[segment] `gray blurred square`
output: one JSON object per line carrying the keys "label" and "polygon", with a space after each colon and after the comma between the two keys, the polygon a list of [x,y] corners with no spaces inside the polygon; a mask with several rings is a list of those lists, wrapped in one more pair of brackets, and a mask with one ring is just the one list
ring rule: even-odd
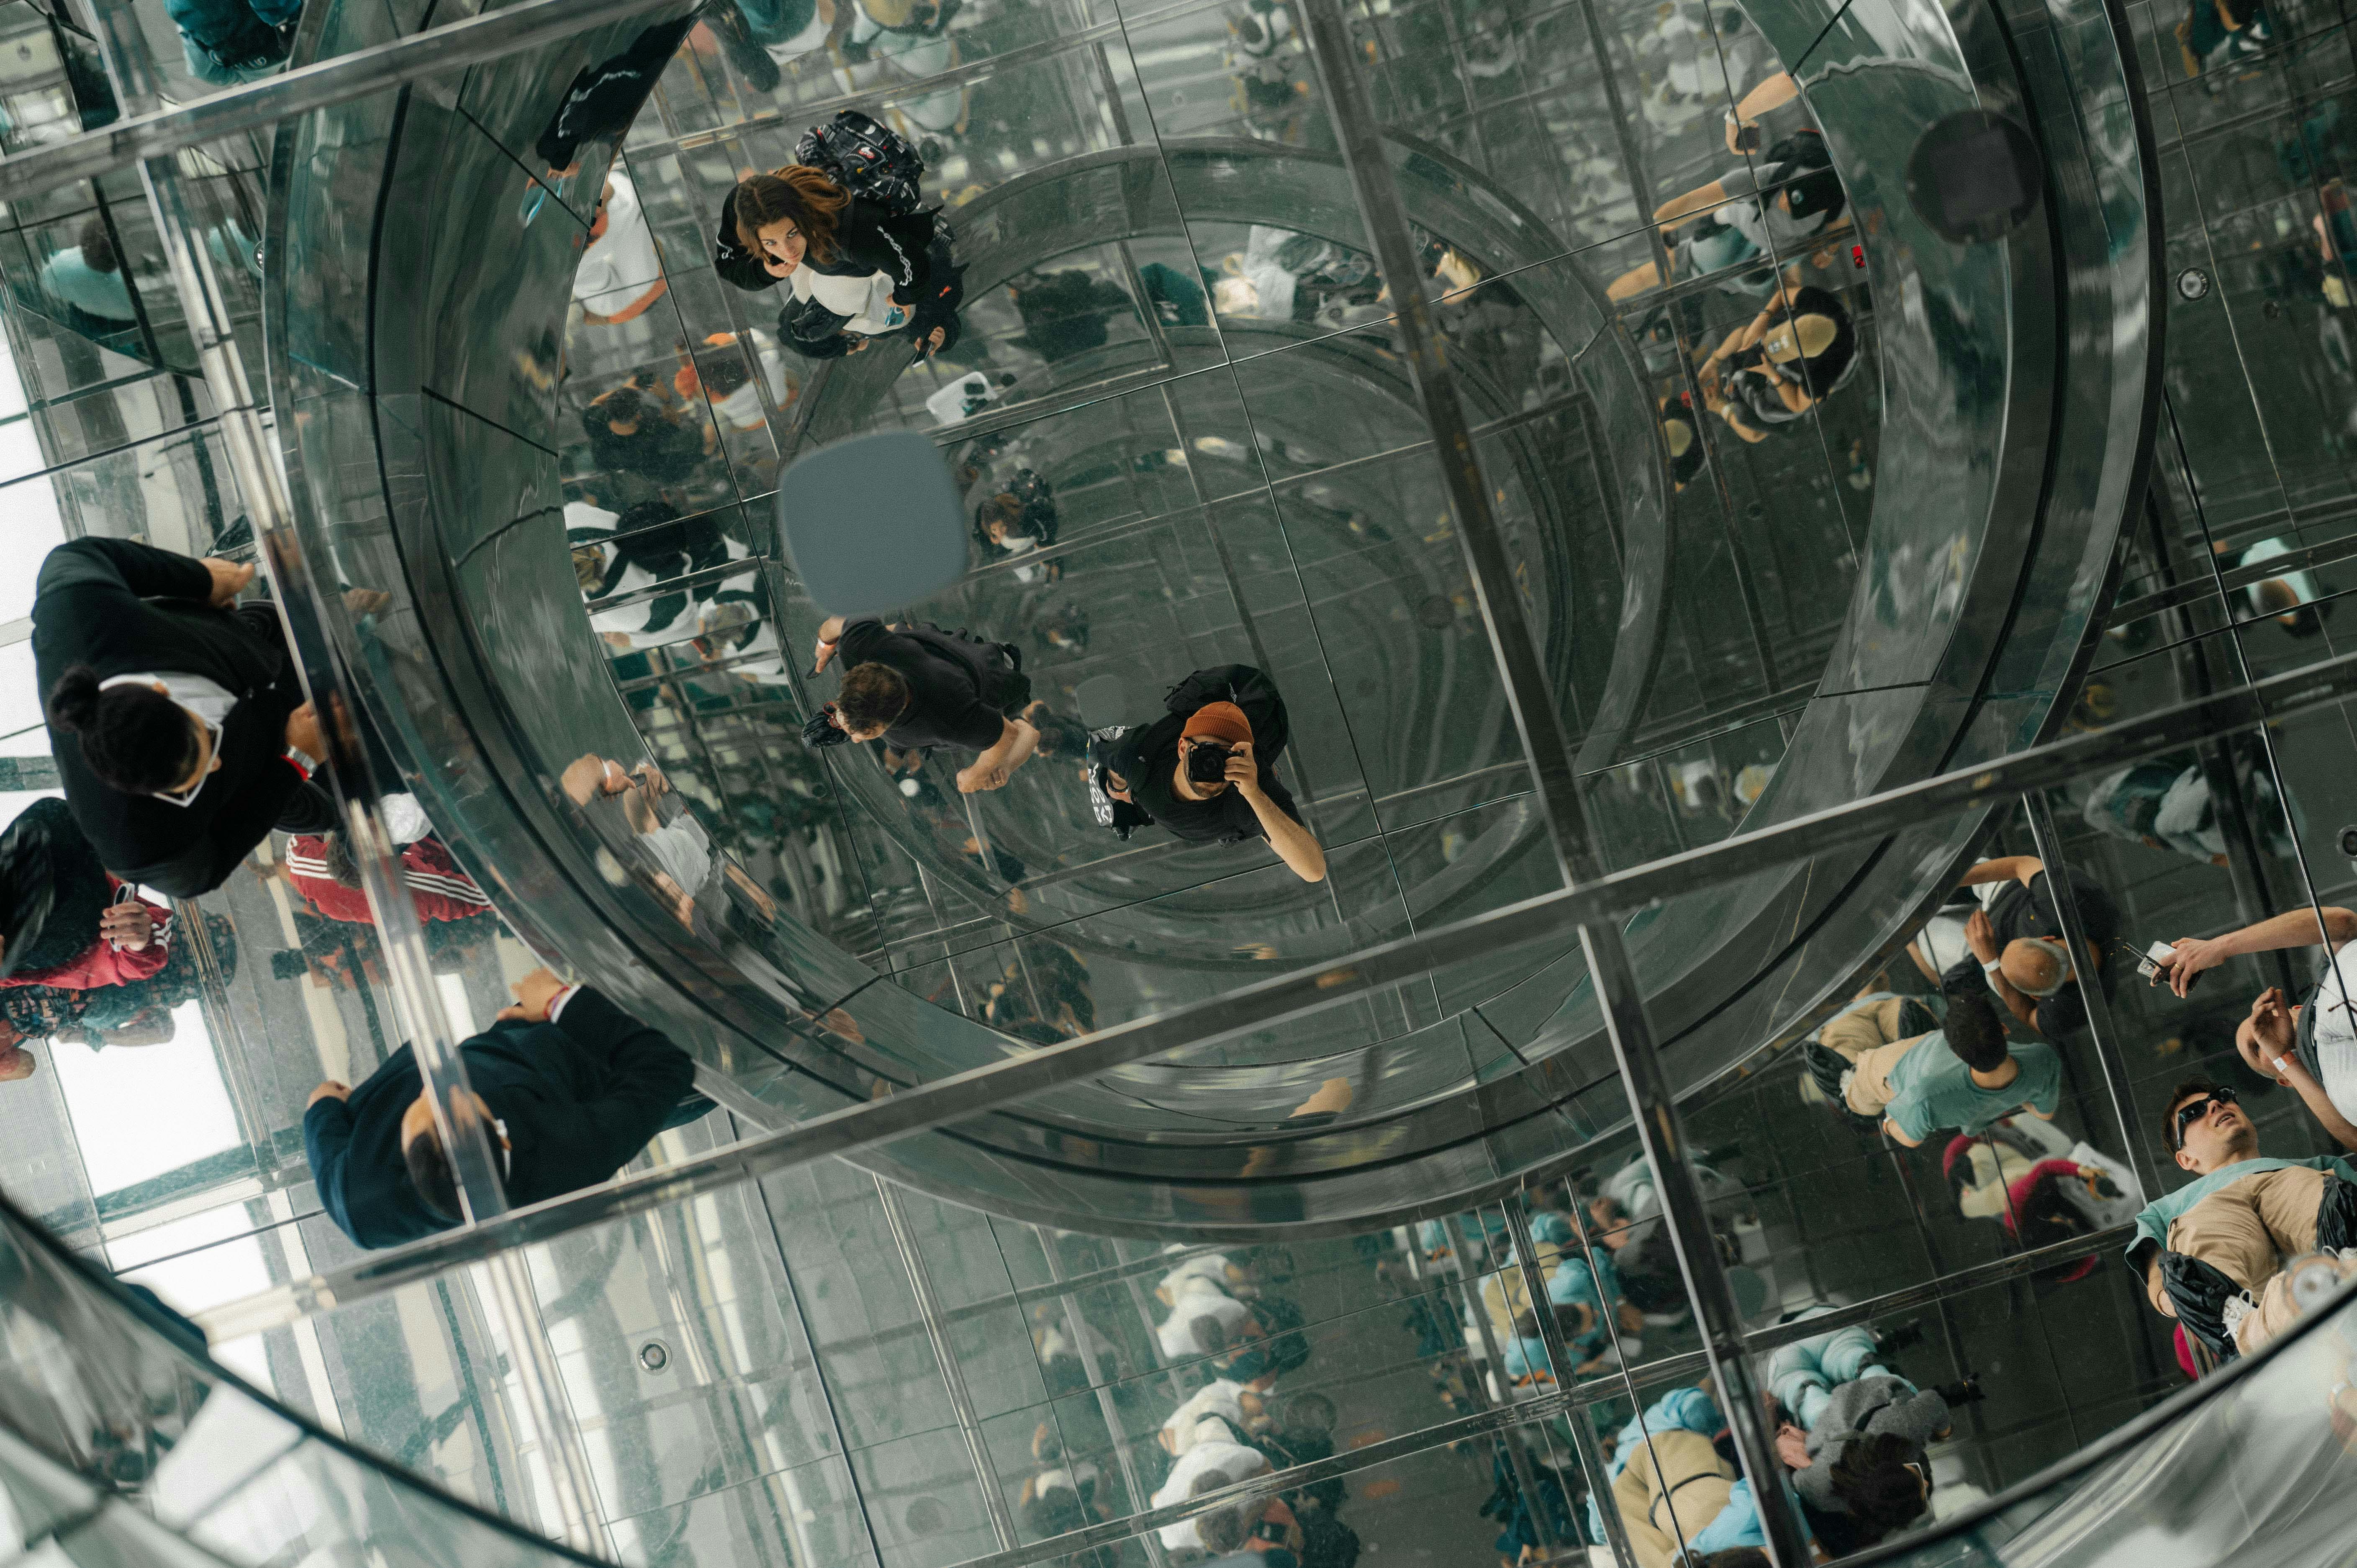
{"label": "gray blurred square", "polygon": [[811,599],[827,615],[860,616],[895,609],[919,602],[959,580],[967,567],[966,532],[960,498],[944,459],[931,441],[911,431],[888,431],[856,436],[804,456],[791,466],[780,481],[778,507],[780,538],[791,564]]}

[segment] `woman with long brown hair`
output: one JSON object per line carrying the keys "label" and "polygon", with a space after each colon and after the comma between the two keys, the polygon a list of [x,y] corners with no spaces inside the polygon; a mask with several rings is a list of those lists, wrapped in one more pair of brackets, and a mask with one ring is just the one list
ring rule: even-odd
{"label": "woman with long brown hair", "polygon": [[826,360],[859,350],[872,336],[902,335],[929,356],[953,342],[962,288],[951,257],[949,231],[930,209],[901,213],[845,190],[819,168],[797,164],[740,179],[724,204],[716,238],[715,269],[738,288],[758,292],[786,282],[791,296],[780,312],[780,327],[786,343],[805,357]]}

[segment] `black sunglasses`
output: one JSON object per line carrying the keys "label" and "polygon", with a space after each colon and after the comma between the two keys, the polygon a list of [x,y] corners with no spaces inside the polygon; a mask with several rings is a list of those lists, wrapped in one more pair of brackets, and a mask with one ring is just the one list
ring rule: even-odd
{"label": "black sunglasses", "polygon": [[2206,1114],[2212,1101],[2232,1106],[2237,1102],[2237,1094],[2233,1089],[2222,1087],[2185,1104],[2177,1112],[2175,1119],[2175,1133],[2178,1144],[2181,1146],[2186,1130],[2197,1119]]}

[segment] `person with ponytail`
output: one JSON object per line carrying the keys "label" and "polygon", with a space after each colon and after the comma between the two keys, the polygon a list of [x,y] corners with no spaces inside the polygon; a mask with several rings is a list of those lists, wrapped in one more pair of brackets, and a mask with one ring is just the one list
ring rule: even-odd
{"label": "person with ponytail", "polygon": [[899,212],[848,192],[816,167],[791,164],[769,174],[749,174],[736,186],[724,204],[716,238],[715,269],[731,285],[748,291],[767,290],[783,280],[791,295],[780,313],[780,327],[787,345],[808,359],[832,359],[861,350],[871,337],[895,335],[908,339],[928,357],[955,342],[962,284],[951,256],[949,231],[928,209]]}
{"label": "person with ponytail", "polygon": [[51,550],[37,580],[32,643],[54,753],[69,809],[107,870],[174,897],[191,897],[215,887],[272,830],[323,833],[337,825],[332,801],[312,777],[325,753],[318,723],[304,694],[275,612],[267,603],[235,604],[255,568],[216,559],[198,560],[127,540],[89,536]]}

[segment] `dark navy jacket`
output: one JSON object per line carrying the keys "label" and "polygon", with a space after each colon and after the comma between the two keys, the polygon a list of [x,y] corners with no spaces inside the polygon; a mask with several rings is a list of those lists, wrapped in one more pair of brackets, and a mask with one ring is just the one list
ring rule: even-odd
{"label": "dark navy jacket", "polygon": [[[658,1133],[693,1089],[694,1061],[662,1033],[634,1019],[587,986],[571,997],[555,1024],[502,1023],[460,1045],[469,1082],[506,1127],[511,1146],[507,1196],[518,1208],[608,1180]],[[408,1180],[399,1144],[402,1115],[423,1090],[422,1075],[405,1044],[344,1100],[321,1099],[303,1120],[307,1152],[321,1203],[336,1224],[363,1248],[385,1248],[414,1240],[455,1225],[428,1208]]]}

